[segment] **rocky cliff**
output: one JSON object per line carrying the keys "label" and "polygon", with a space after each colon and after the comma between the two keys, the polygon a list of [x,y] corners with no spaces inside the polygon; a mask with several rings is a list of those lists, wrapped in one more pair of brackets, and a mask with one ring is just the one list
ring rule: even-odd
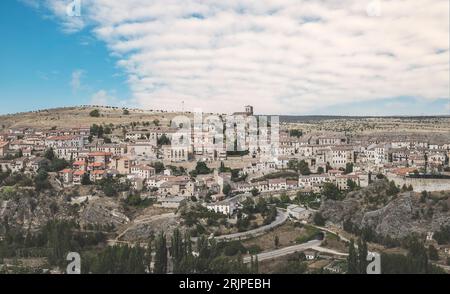
{"label": "rocky cliff", "polygon": [[442,197],[434,198],[423,198],[420,193],[408,192],[388,196],[387,190],[389,185],[387,181],[379,181],[363,189],[350,193],[341,201],[326,200],[321,204],[320,213],[329,221],[338,225],[343,226],[344,222],[348,222],[359,229],[369,228],[379,236],[388,237],[395,239],[400,239],[414,233],[422,234],[426,234],[427,232],[439,230],[442,225],[450,225],[450,213],[448,209],[449,195],[442,194]]}

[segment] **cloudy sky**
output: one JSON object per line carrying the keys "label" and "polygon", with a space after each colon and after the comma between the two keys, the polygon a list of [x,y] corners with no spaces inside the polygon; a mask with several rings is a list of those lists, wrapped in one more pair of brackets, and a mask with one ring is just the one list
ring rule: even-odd
{"label": "cloudy sky", "polygon": [[[449,39],[449,0],[395,0],[391,1],[363,0],[260,0],[256,1],[132,0],[123,1],[105,0],[7,0],[2,2],[3,31],[14,31],[25,39],[30,32],[37,35],[34,45],[25,49],[29,52],[36,46],[43,51],[39,61],[28,60],[36,86],[34,90],[13,88],[7,72],[0,72],[1,82],[7,89],[6,93],[22,99],[34,99],[31,104],[8,107],[4,96],[0,98],[2,109],[17,110],[26,107],[41,107],[89,103],[123,105],[157,109],[180,110],[182,100],[186,109],[201,108],[206,111],[229,112],[241,110],[245,104],[254,105],[257,113],[276,114],[419,115],[424,114],[450,114]],[[20,37],[14,34],[11,52],[0,51],[1,61],[7,63],[26,84],[31,78],[21,72],[23,58],[13,46],[20,46]],[[33,30],[20,27],[28,21]]]}

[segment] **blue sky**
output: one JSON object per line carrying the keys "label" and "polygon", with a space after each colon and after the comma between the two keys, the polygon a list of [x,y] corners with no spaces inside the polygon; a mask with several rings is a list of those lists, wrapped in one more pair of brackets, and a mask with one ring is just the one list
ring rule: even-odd
{"label": "blue sky", "polygon": [[101,0],[82,0],[82,17],[69,17],[65,9],[70,0],[0,0],[0,33],[5,41],[0,48],[0,114],[54,107],[87,104],[108,104],[140,107],[150,109],[180,110],[182,100],[186,109],[201,108],[205,111],[232,112],[247,104],[253,104],[257,113],[276,114],[396,115],[450,114],[449,39],[449,0],[414,0],[402,1],[368,0],[326,1],[320,2],[291,0],[243,1],[145,0],[113,1]]}
{"label": "blue sky", "polygon": [[[10,113],[45,108],[85,104],[90,103],[91,97],[103,89],[107,89],[110,95],[125,97],[130,96],[126,82],[126,77],[116,67],[114,58],[111,58],[103,43],[95,39],[87,32],[80,32],[76,34],[64,34],[53,20],[45,18],[29,7],[15,0],[0,1],[0,34],[6,42],[0,46],[0,113]],[[81,72],[79,87],[72,87],[72,74]]]}

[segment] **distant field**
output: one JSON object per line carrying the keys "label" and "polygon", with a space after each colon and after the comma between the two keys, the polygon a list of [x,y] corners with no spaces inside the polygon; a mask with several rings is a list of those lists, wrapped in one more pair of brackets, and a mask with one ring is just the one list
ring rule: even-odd
{"label": "distant field", "polygon": [[[161,126],[168,126],[175,116],[184,115],[193,118],[192,112],[170,112],[151,110],[129,109],[129,115],[124,115],[124,108],[112,107],[80,106],[78,107],[67,107],[4,115],[0,115],[0,130],[12,127],[41,127],[45,128],[52,127],[88,127],[94,124],[129,124],[133,122],[152,122],[157,119]],[[340,132],[362,134],[371,134],[383,132],[404,134],[408,132],[419,133],[442,133],[450,136],[450,116],[422,117],[367,117],[345,116],[323,116],[311,115],[309,116],[280,116],[280,122],[291,129],[301,129],[304,133],[313,132]],[[100,117],[91,117],[88,113],[97,108],[100,112]]]}

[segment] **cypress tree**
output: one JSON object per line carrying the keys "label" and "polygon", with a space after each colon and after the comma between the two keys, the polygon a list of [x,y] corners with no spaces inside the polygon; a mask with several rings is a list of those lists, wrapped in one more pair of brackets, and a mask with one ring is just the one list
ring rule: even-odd
{"label": "cypress tree", "polygon": [[167,272],[167,254],[166,237],[165,235],[162,231],[159,236],[156,239],[155,250],[155,254],[154,273],[157,274],[163,274]]}
{"label": "cypress tree", "polygon": [[174,268],[174,273],[177,273],[179,265],[184,256],[184,252],[185,254],[182,238],[180,231],[176,228],[173,233],[171,241],[171,252]]}
{"label": "cypress tree", "polygon": [[349,246],[349,253],[347,261],[348,261],[348,269],[347,273],[350,274],[357,274],[358,272],[358,258],[356,250],[354,244],[354,240],[352,239]]}
{"label": "cypress tree", "polygon": [[149,241],[147,247],[146,253],[147,267],[149,274],[151,271],[152,255],[152,243],[153,242]]}
{"label": "cypress tree", "polygon": [[367,244],[365,240],[363,239],[364,240],[359,239],[358,242],[358,268],[359,268],[358,272],[361,274],[366,274],[367,270],[367,257],[368,253]]}

